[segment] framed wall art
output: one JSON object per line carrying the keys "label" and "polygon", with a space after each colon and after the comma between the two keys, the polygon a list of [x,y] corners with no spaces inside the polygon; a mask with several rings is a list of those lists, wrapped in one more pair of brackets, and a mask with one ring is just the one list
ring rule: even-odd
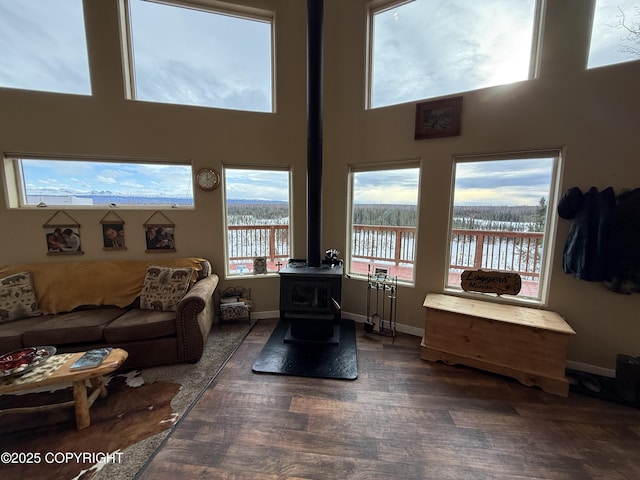
{"label": "framed wall art", "polygon": [[175,245],[174,231],[175,225],[161,211],[157,211],[144,223],[145,232],[146,252],[176,252]]}
{"label": "framed wall art", "polygon": [[103,250],[126,250],[124,231],[124,222],[115,212],[109,212],[100,221],[102,227],[103,243]]}
{"label": "framed wall art", "polygon": [[80,255],[84,253],[81,248],[80,234],[79,232],[80,224],[64,211],[58,210],[43,225],[47,248],[47,255]]}
{"label": "framed wall art", "polygon": [[415,131],[415,140],[461,135],[461,122],[462,96],[458,96],[444,99],[419,103],[416,106]]}

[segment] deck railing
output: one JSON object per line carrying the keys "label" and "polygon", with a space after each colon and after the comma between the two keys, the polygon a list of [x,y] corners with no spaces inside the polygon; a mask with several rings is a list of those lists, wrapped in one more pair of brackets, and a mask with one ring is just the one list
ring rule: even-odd
{"label": "deck railing", "polygon": [[531,280],[538,279],[540,275],[542,250],[543,232],[519,232],[454,229],[452,233],[450,268],[455,269],[473,269],[504,270],[519,273],[524,279]]}
{"label": "deck railing", "polygon": [[289,258],[289,244],[288,225],[240,225],[240,226],[228,226],[228,237],[229,259],[231,263],[240,263],[243,261],[249,261],[256,257],[266,257],[269,262],[273,262]]}
{"label": "deck railing", "polygon": [[353,230],[351,250],[351,258],[355,260],[362,259],[387,262],[392,262],[396,265],[404,264],[409,265],[413,265],[414,261],[414,251],[416,228],[412,227],[378,226],[364,225],[353,225]]}
{"label": "deck railing", "polygon": [[[535,280],[539,279],[543,234],[539,232],[515,232],[455,229],[452,231],[450,269],[479,269],[506,270],[516,272],[526,279]],[[354,261],[374,261],[385,262],[398,266],[414,267],[415,227],[353,225],[351,257]],[[289,258],[288,225],[262,225],[246,226],[228,226],[229,259],[232,264],[238,264],[263,255],[271,263]]]}

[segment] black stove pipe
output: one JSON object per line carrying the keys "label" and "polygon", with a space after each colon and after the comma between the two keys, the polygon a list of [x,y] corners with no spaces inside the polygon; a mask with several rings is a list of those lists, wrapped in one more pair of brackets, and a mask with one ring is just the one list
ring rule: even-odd
{"label": "black stove pipe", "polygon": [[321,263],[322,217],[322,165],[323,155],[322,151],[323,137],[323,0],[307,0],[307,264],[312,267],[319,267]]}

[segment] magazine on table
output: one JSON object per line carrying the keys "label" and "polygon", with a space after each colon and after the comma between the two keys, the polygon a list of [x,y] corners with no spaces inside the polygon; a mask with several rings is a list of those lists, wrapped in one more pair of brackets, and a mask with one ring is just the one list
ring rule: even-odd
{"label": "magazine on table", "polygon": [[113,349],[110,347],[106,347],[104,348],[99,348],[90,350],[86,352],[77,360],[71,365],[70,370],[80,370],[98,367]]}

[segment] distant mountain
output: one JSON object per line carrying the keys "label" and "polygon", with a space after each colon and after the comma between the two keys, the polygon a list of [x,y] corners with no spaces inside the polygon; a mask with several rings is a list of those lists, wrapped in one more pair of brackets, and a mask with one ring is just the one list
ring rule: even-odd
{"label": "distant mountain", "polygon": [[[84,205],[104,205],[114,203],[118,205],[172,204],[181,205],[193,205],[193,199],[184,197],[162,196],[153,197],[149,196],[119,195],[93,194],[81,194],[58,191],[56,192],[38,193],[28,192],[26,201],[30,204],[37,204],[41,202],[48,203],[74,204],[76,203]],[[77,202],[73,200],[81,200]]]}
{"label": "distant mountain", "polygon": [[161,196],[152,197],[146,196],[138,196],[96,195],[75,195],[80,198],[91,198],[94,204],[103,204],[114,203],[120,205],[134,204],[139,205],[164,203],[168,204],[187,205],[193,205],[193,200],[190,198],[181,197]]}
{"label": "distant mountain", "polygon": [[285,205],[289,202],[285,201],[266,199],[227,199],[227,204],[281,204]]}

